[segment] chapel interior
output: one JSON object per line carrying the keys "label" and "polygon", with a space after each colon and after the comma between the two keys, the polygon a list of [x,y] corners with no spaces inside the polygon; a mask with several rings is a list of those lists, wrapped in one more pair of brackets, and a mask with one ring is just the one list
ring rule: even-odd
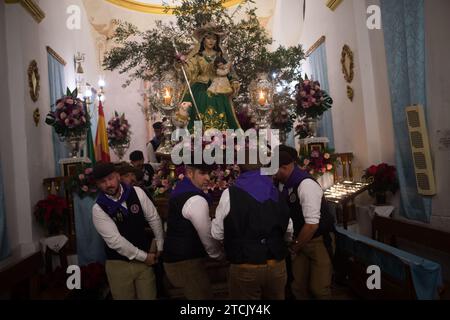
{"label": "chapel interior", "polygon": [[[257,39],[253,48],[248,36],[228,47],[236,30],[224,30],[222,49],[235,64],[230,83],[236,78],[245,97],[232,96],[233,109],[225,109],[225,114],[191,104],[191,110],[170,108],[186,86],[187,77],[170,63],[157,72],[157,63],[168,56],[160,50],[176,50],[182,59],[196,46],[194,36],[184,33],[163,39],[146,34],[147,48],[140,45],[144,31],[177,25],[176,9],[182,1],[131,0],[0,0],[0,90],[1,94],[0,143],[0,300],[112,300],[104,269],[104,244],[92,224],[93,191],[81,182],[94,162],[106,156],[113,163],[128,162],[132,151],[143,151],[145,162],[152,165],[159,180],[153,178],[152,197],[163,223],[167,220],[170,185],[179,174],[170,159],[170,131],[163,131],[164,140],[158,150],[149,151],[157,121],[168,129],[187,125],[186,116],[200,113],[204,123],[218,124],[221,129],[233,128],[230,118],[234,115],[242,128],[280,129],[280,142],[296,149],[303,165],[314,174],[324,191],[324,196],[335,217],[338,237],[332,288],[333,300],[450,300],[450,63],[449,18],[450,0],[254,0],[252,4],[239,0],[225,0],[221,3],[235,22],[246,18],[246,8],[253,7],[257,23],[270,43]],[[82,101],[86,118],[73,120],[89,124],[80,138],[71,139],[51,123],[51,115],[63,95]],[[216,299],[227,299],[228,263],[211,261],[206,264]],[[313,116],[300,90],[316,80],[321,101],[330,101],[321,112]],[[260,50],[264,47],[269,63],[276,61],[281,66],[266,70],[241,58],[251,56],[250,49]],[[182,291],[160,274],[159,299],[184,299]],[[66,284],[68,266],[80,266],[82,277],[80,290],[70,290]],[[124,143],[113,143],[111,123],[113,119],[127,123]],[[368,287],[369,266],[379,266],[381,289]],[[50,230],[48,217],[56,212],[63,216],[58,230]],[[378,184],[376,170],[389,170],[387,180]],[[175,84],[164,68],[170,68],[181,75]],[[144,61],[152,61],[152,79],[147,78]],[[222,191],[227,181],[223,180],[211,189]],[[171,10],[165,9],[163,2],[169,2]],[[120,32],[130,35],[120,40]],[[212,218],[217,201],[210,209]],[[242,57],[231,55],[241,50]]]}

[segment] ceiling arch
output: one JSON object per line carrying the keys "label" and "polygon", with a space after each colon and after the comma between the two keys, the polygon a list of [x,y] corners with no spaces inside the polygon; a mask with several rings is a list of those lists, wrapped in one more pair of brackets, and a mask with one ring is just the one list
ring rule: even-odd
{"label": "ceiling arch", "polygon": [[[162,3],[162,1],[153,1],[145,0],[147,1],[127,0],[105,0],[108,2],[121,7],[128,9],[145,13],[158,14],[172,14],[172,11],[165,12],[165,7],[157,2]],[[230,7],[238,4],[242,2],[242,0],[225,0],[223,5],[226,7]]]}

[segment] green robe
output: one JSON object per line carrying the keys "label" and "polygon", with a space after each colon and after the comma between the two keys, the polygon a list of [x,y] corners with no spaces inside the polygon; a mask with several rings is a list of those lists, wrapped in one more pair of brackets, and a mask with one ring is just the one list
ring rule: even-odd
{"label": "green robe", "polygon": [[[203,131],[213,128],[223,131],[227,129],[236,129],[240,128],[232,103],[231,97],[223,94],[212,95],[208,94],[207,90],[216,75],[214,70],[213,63],[214,59],[205,57],[197,55],[189,59],[187,65],[186,69],[191,85],[191,89],[194,96],[203,125]],[[190,119],[188,129],[192,130],[195,121],[199,120],[195,108],[194,103],[189,111]],[[183,101],[192,102],[191,94],[187,89]]]}

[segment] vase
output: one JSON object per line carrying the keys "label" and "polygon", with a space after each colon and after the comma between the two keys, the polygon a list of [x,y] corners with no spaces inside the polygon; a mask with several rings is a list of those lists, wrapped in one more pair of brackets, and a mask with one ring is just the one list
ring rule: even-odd
{"label": "vase", "polygon": [[77,133],[70,133],[67,135],[61,138],[65,143],[68,149],[69,149],[69,153],[70,157],[77,158],[80,149],[84,144],[86,140],[87,134],[86,130],[85,132]]}
{"label": "vase", "polygon": [[308,133],[308,138],[317,137],[317,133],[318,125],[317,126],[318,119],[314,118],[308,118],[304,120]]}
{"label": "vase", "polygon": [[384,192],[378,192],[375,194],[376,200],[376,205],[386,205],[387,201],[386,203],[386,193]]}
{"label": "vase", "polygon": [[125,143],[121,144],[112,146],[111,147],[119,159],[119,161],[123,161],[122,160],[125,154],[129,147],[129,143]]}

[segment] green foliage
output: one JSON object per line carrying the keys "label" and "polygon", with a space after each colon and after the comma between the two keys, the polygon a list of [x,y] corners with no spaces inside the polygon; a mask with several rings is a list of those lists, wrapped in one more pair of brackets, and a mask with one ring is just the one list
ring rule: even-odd
{"label": "green foliage", "polygon": [[[176,24],[164,24],[158,20],[156,27],[150,30],[142,32],[130,23],[124,22],[118,22],[118,27],[112,39],[118,46],[106,53],[103,65],[106,70],[117,70],[121,73],[129,73],[129,78],[124,85],[124,88],[136,79],[150,80],[156,78],[160,78],[163,73],[174,69],[176,57],[173,41],[181,53],[188,54],[194,41],[192,37],[195,30],[207,23],[211,22],[221,27],[228,35],[223,39],[221,46],[225,54],[233,63],[235,71],[241,83],[241,93],[244,97],[241,101],[248,102],[248,88],[251,82],[259,72],[276,73],[277,77],[276,82],[284,85],[298,80],[300,63],[305,57],[301,46],[287,48],[279,47],[275,52],[269,52],[266,47],[271,44],[272,40],[261,26],[255,12],[256,8],[252,7],[253,0],[246,0],[235,9],[230,10],[223,8],[221,0],[183,0],[180,6],[174,9]],[[234,17],[238,12],[243,18],[239,20]]]}

